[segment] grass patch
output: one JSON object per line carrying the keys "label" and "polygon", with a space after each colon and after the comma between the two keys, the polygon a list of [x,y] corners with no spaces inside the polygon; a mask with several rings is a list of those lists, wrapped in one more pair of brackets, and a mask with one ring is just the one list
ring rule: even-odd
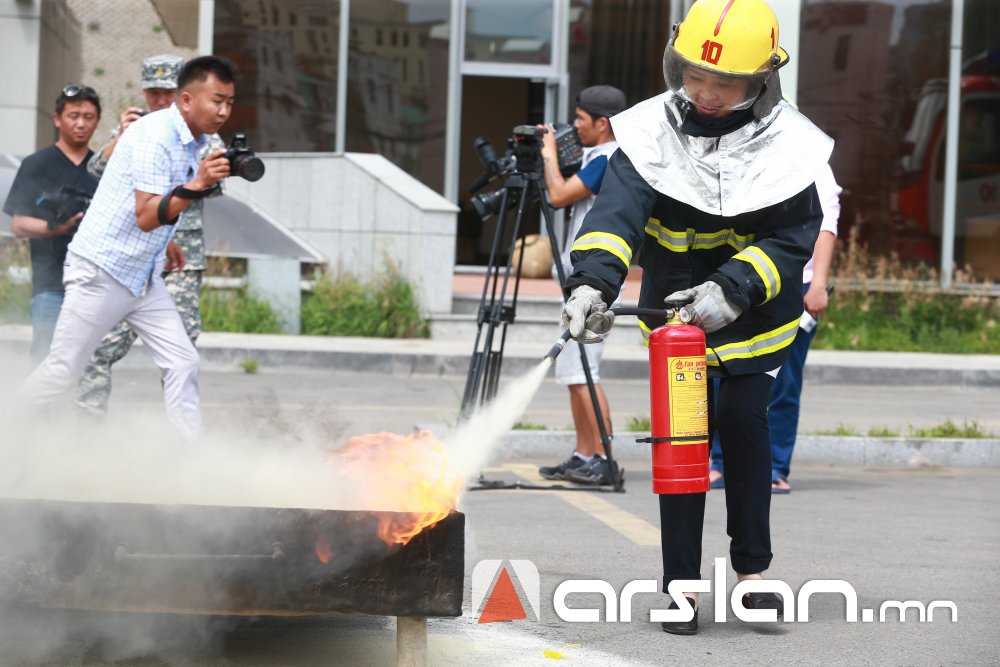
{"label": "grass patch", "polygon": [[258,363],[255,359],[251,358],[246,358],[239,363],[240,367],[248,374],[255,374],[258,370]]}
{"label": "grass patch", "polygon": [[316,282],[312,293],[304,298],[302,306],[302,332],[309,335],[354,336],[389,338],[427,338],[430,332],[428,322],[422,317],[413,287],[392,265],[387,263],[385,273],[366,284],[347,272],[335,276],[326,271]]}
{"label": "grass patch", "polygon": [[250,296],[247,289],[243,287],[233,291],[213,290],[203,290],[201,302],[202,327],[206,331],[245,333],[283,333],[281,322],[267,302]]}
{"label": "grass patch", "polygon": [[993,437],[992,433],[983,431],[976,420],[970,421],[966,420],[960,425],[956,425],[951,420],[947,420],[940,425],[924,428],[910,428],[910,437],[923,438],[961,438],[980,439]]}
{"label": "grass patch", "polygon": [[[909,427],[905,433],[886,427],[873,427],[868,429],[866,436],[876,438],[949,438],[982,439],[995,438],[995,434],[983,430],[976,420],[964,420],[960,426],[949,420],[945,420],[942,424],[928,427]],[[834,436],[861,436],[860,430],[840,423],[835,429],[814,431],[813,435]]]}
{"label": "grass patch", "polygon": [[30,266],[28,243],[11,239],[0,239],[0,323],[7,324],[21,324],[30,322],[30,304],[32,288],[30,280],[21,280],[15,277],[16,273],[28,271]]}
{"label": "grass patch", "polygon": [[649,417],[641,416],[631,416],[626,423],[626,431],[631,432],[649,432],[651,429],[651,421]]}
{"label": "grass patch", "polygon": [[860,432],[856,429],[848,426],[842,423],[838,423],[837,427],[833,429],[819,430],[814,432],[815,435],[844,437],[855,436],[859,436]]}
{"label": "grass patch", "polygon": [[547,430],[547,427],[543,425],[529,422],[518,421],[513,425],[512,430],[539,431]]}
{"label": "grass patch", "polygon": [[969,267],[955,273],[955,283],[962,288],[946,292],[940,289],[938,271],[924,265],[906,265],[897,256],[872,256],[865,247],[852,240],[838,244],[832,275],[837,286],[813,343],[814,349],[999,354],[1000,347],[1000,300],[990,282],[977,282]]}

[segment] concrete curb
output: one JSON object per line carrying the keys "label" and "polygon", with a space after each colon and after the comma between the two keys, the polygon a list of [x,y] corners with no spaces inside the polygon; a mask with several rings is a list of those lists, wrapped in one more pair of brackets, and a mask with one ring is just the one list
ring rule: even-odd
{"label": "concrete curb", "polygon": [[[1000,467],[1000,439],[938,439],[851,437],[800,435],[795,446],[794,463],[904,469],[915,469],[933,467]],[[567,431],[512,431],[503,438],[496,451],[495,460],[504,461],[542,459],[555,461],[563,459],[575,446],[575,433]],[[648,463],[648,445],[635,442],[636,438],[648,437],[648,433],[627,433],[616,433],[613,453],[622,461]]]}
{"label": "concrete curb", "polygon": [[[244,334],[209,332],[199,337],[199,349],[203,365],[212,369],[235,368],[245,359],[254,359],[260,367],[371,372],[395,375],[466,375],[475,340],[441,339],[392,339]],[[887,352],[846,352],[815,350],[810,352],[805,369],[805,380],[811,383],[888,386],[939,386],[1000,387],[1000,355],[965,355]],[[609,347],[605,351],[601,367],[601,375],[608,379],[634,379],[648,376],[648,358],[646,349],[640,345],[621,348]],[[535,366],[552,341],[536,342],[508,341],[504,349],[503,364],[505,374],[521,375]],[[31,327],[23,325],[0,326],[0,350],[27,355]],[[139,343],[137,351],[125,357],[123,367],[144,367],[153,365],[150,357]]]}

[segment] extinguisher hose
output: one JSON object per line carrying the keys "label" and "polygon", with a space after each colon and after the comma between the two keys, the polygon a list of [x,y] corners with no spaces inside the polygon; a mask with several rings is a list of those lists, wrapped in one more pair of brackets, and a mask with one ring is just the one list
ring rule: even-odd
{"label": "extinguisher hose", "polygon": [[[665,309],[618,307],[610,309],[617,316],[637,316],[668,319],[673,316],[673,309],[669,308]],[[571,337],[569,330],[567,329],[543,357],[553,360],[559,355]]]}

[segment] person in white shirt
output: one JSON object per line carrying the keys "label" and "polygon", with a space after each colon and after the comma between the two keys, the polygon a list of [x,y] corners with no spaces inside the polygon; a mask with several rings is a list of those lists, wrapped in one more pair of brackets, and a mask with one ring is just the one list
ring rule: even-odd
{"label": "person in white shirt", "polygon": [[218,182],[231,173],[224,149],[213,152],[199,162],[199,151],[227,120],[233,107],[235,68],[227,59],[204,55],[186,63],[178,76],[178,96],[175,105],[139,118],[119,140],[91,204],[69,249],[64,272],[65,298],[48,356],[23,384],[21,396],[35,406],[43,406],[75,386],[102,337],[124,319],[150,350],[162,376],[167,417],[189,443],[196,440],[201,429],[198,383],[199,360],[161,275],[165,269],[183,268],[184,254],[172,239],[179,216],[190,204],[218,190]]}

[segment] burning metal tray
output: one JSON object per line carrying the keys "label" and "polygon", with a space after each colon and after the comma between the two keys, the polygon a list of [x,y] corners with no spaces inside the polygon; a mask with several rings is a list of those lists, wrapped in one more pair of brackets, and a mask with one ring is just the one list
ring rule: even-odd
{"label": "burning metal tray", "polygon": [[461,615],[464,580],[464,515],[455,511],[405,544],[389,546],[378,535],[379,523],[395,518],[391,512],[73,502],[38,500],[0,500],[0,599],[51,608],[227,615],[315,615],[340,613],[421,617]]}

